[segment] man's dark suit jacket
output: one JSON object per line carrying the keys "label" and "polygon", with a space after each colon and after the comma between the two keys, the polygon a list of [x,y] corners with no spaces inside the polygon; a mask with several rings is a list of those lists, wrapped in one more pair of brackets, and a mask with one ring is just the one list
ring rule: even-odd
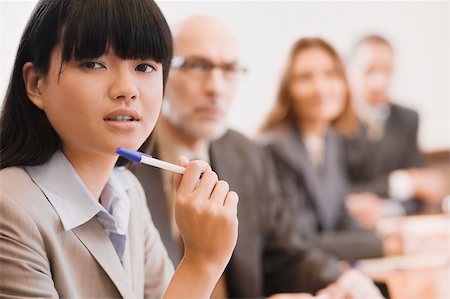
{"label": "man's dark suit jacket", "polygon": [[[419,119],[418,114],[414,111],[392,103],[390,114],[386,121],[384,130],[384,134],[381,140],[376,142],[370,140],[367,136],[366,130],[364,126],[360,125],[359,132],[355,138],[346,140],[346,147],[349,175],[352,185],[352,190],[356,192],[371,191],[383,197],[388,197],[388,176],[393,170],[415,167],[421,167],[425,166],[425,161],[423,156],[418,147],[417,138]],[[415,212],[420,208],[420,204],[416,201],[411,201],[405,207],[408,212]]]}
{"label": "man's dark suit jacket", "polygon": [[310,238],[314,239],[326,251],[342,259],[351,259],[382,256],[382,242],[375,234],[360,227],[356,223],[346,211],[344,200],[348,190],[348,182],[346,176],[345,157],[343,153],[342,140],[332,129],[326,134],[325,141],[324,166],[318,171],[312,163],[304,144],[299,130],[294,126],[278,128],[267,134],[261,140],[274,159],[280,183],[284,192],[284,196],[290,200],[292,208],[298,215],[297,220],[299,226],[309,228]]}
{"label": "man's dark suit jacket", "polygon": [[[295,232],[286,209],[283,200],[280,196],[272,162],[259,146],[237,132],[228,131],[223,137],[210,145],[210,157],[212,169],[218,174],[219,178],[228,182],[231,189],[239,194],[238,217],[239,221],[238,242],[228,266],[225,271],[228,294],[230,298],[254,298],[279,292],[295,292],[299,291],[314,292],[336,279],[340,273],[335,259],[317,250],[310,248],[310,244],[304,241],[302,233]],[[168,210],[164,192],[161,171],[156,168],[136,164],[132,169],[144,188],[154,223],[158,230],[170,256],[175,265],[179,263],[181,256],[179,245],[172,239]]]}

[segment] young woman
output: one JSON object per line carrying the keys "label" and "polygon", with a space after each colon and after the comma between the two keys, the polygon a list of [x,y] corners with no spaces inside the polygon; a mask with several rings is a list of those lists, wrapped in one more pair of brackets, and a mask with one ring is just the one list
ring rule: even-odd
{"label": "young woman", "polygon": [[229,259],[237,239],[237,194],[228,190],[227,184],[217,180],[217,176],[206,163],[180,160],[180,164],[186,167],[186,173],[173,179],[178,191],[175,206],[177,223],[185,245],[184,259],[175,273],[148,212],[142,188],[132,174],[123,168],[114,168],[117,158],[116,147],[137,149],[151,133],[158,117],[172,54],[171,34],[164,17],[154,2],[149,0],[111,1],[67,0],[42,0],[37,5],[22,36],[1,116],[0,131],[1,142],[0,149],[0,297],[51,297],[102,298],[109,297],[142,298],[178,297],[208,298]]}
{"label": "young woman", "polygon": [[323,248],[341,258],[353,258],[382,255],[382,241],[370,232],[361,230],[346,212],[344,201],[347,192],[346,167],[340,138],[336,131],[345,135],[351,135],[356,127],[356,119],[352,110],[349,88],[343,65],[335,50],[326,42],[319,38],[303,38],[294,43],[279,89],[277,101],[263,126],[264,140],[269,150],[273,155],[277,165],[280,182],[295,208],[301,216],[297,217],[301,227],[310,228],[311,233]]}

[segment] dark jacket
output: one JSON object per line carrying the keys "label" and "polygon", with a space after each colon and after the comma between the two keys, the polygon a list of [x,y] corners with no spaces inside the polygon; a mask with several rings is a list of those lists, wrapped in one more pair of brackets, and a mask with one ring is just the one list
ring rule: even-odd
{"label": "dark jacket", "polygon": [[276,165],[278,177],[286,198],[290,201],[292,209],[297,215],[297,225],[308,228],[310,238],[314,239],[326,251],[342,259],[349,259],[377,257],[382,255],[382,241],[372,232],[362,229],[351,217],[346,210],[344,201],[349,189],[346,173],[345,158],[343,151],[342,140],[333,130],[329,130],[325,138],[324,166],[319,171],[315,168],[310,159],[302,139],[300,131],[296,127],[292,126],[277,129],[265,135],[262,139],[266,148],[272,155]]}
{"label": "dark jacket", "polygon": [[[311,248],[311,244],[304,241],[302,233],[295,232],[284,202],[280,195],[279,189],[271,160],[258,145],[236,132],[228,131],[222,138],[210,145],[211,166],[218,176],[229,183],[230,189],[237,192],[240,200],[238,207],[239,230],[238,241],[230,262],[225,271],[228,295],[232,298],[253,298],[280,292],[295,292],[299,291],[314,292],[336,279],[340,273],[335,259]],[[157,228],[172,260],[176,266],[181,258],[180,248],[172,238],[168,210],[162,183],[161,170],[144,165],[135,165],[132,170],[141,182],[147,195],[148,205]],[[151,154],[157,157],[157,144],[156,153]]]}
{"label": "dark jacket", "polygon": [[[390,114],[386,121],[384,129],[384,134],[381,140],[377,141],[371,141],[367,136],[366,128],[361,124],[357,136],[351,139],[347,139],[345,144],[347,156],[349,177],[352,184],[352,192],[372,191],[382,197],[388,197],[388,176],[393,170],[415,167],[421,167],[425,166],[425,159],[419,149],[417,141],[417,137],[419,122],[418,114],[414,111],[392,103]],[[412,200],[405,205],[407,212],[412,213],[420,209],[420,202],[416,200]]]}

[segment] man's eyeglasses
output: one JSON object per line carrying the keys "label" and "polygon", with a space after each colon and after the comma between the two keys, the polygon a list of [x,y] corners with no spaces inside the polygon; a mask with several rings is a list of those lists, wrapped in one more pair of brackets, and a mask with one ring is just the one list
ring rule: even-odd
{"label": "man's eyeglasses", "polygon": [[193,76],[199,79],[205,79],[215,68],[219,68],[222,72],[225,79],[231,81],[236,79],[238,75],[243,74],[247,72],[246,68],[238,65],[237,62],[218,64],[216,64],[205,58],[199,57],[188,57],[177,56],[173,57],[171,67],[181,69],[189,72]]}

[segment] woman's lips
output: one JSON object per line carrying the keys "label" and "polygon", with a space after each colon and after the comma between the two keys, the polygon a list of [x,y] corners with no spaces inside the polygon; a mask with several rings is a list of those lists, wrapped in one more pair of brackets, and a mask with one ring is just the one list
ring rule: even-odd
{"label": "woman's lips", "polygon": [[139,113],[135,110],[131,109],[125,109],[121,108],[114,111],[110,113],[104,117],[104,121],[110,126],[116,129],[127,130],[135,128],[138,124],[141,118]]}

